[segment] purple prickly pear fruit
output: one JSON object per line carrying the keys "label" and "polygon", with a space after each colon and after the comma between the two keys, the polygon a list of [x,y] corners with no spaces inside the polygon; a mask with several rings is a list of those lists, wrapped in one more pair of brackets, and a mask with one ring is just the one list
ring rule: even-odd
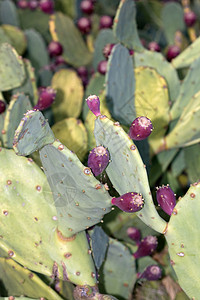
{"label": "purple prickly pear fruit", "polygon": [[112,198],[111,203],[119,208],[123,211],[130,213],[136,212],[142,209],[144,205],[144,201],[141,194],[134,192],[130,192],[125,194],[124,194],[119,197],[115,198],[116,197]]}
{"label": "purple prickly pear fruit", "polygon": [[135,227],[129,227],[127,230],[127,234],[129,237],[130,238],[138,244],[140,242],[141,238],[141,233],[139,229]]}
{"label": "purple prickly pear fruit", "polygon": [[115,45],[116,44],[106,44],[104,48],[103,49],[103,54],[106,59],[108,59],[109,55],[110,55],[112,50]]}
{"label": "purple prickly pear fruit", "polygon": [[180,52],[181,52],[179,47],[176,45],[173,45],[169,46],[166,56],[168,61],[170,61],[180,54]]}
{"label": "purple prickly pear fruit", "polygon": [[107,70],[107,62],[108,64],[107,60],[102,60],[104,61],[100,61],[98,65],[97,69],[100,74],[105,75]]}
{"label": "purple prickly pear fruit", "polygon": [[102,173],[107,166],[109,162],[109,158],[110,159],[108,150],[105,147],[101,146],[97,146],[90,151],[88,158],[88,167],[91,169],[95,176],[97,176]]}
{"label": "purple prickly pear fruit", "polygon": [[82,67],[77,68],[77,74],[82,78],[83,77],[87,77],[88,75],[88,71],[86,67],[84,66],[80,66]]}
{"label": "purple prickly pear fruit", "polygon": [[0,114],[2,114],[5,110],[6,109],[6,105],[4,101],[0,100]]}
{"label": "purple prickly pear fruit", "polygon": [[154,236],[147,236],[143,239],[142,239],[139,245],[137,250],[133,255],[137,260],[138,258],[151,255],[154,250],[156,249],[158,242],[157,243],[157,238]]}
{"label": "purple prickly pear fruit", "polygon": [[151,120],[144,116],[142,116],[137,118],[132,122],[132,123],[129,130],[129,136],[131,139],[138,140],[142,140],[147,138],[151,133],[153,129],[153,124],[152,126]]}
{"label": "purple prickly pear fruit", "polygon": [[192,27],[196,22],[197,18],[196,14],[192,11],[187,11],[189,12],[185,12],[184,15],[184,20],[187,27]]}
{"label": "purple prickly pear fruit", "polygon": [[54,101],[55,100],[56,92],[53,88],[49,87],[45,88],[41,88],[39,92],[39,98],[38,102],[34,107],[33,109],[42,110],[46,109],[51,106],[51,105]]}
{"label": "purple prickly pear fruit", "polygon": [[132,57],[134,54],[134,50],[133,49],[129,49],[129,53]]}
{"label": "purple prickly pear fruit", "polygon": [[151,51],[160,52],[161,50],[161,49],[158,43],[154,41],[153,41],[148,44],[148,49]]}
{"label": "purple prickly pear fruit", "polygon": [[162,187],[158,187],[157,190],[156,195],[158,204],[162,209],[164,211],[169,215],[171,215],[176,204],[176,198],[174,193],[170,187],[168,186],[170,185],[165,186],[163,185]]}
{"label": "purple prickly pear fruit", "polygon": [[85,17],[82,17],[78,20],[77,25],[79,29],[82,34],[87,34],[91,31],[92,25],[91,21],[90,19]]}
{"label": "purple prickly pear fruit", "polygon": [[58,66],[62,64],[66,64],[66,60],[60,55],[58,56],[56,56],[55,59],[55,65]]}
{"label": "purple prickly pear fruit", "polygon": [[50,56],[51,57],[55,57],[60,56],[63,52],[63,48],[62,46],[59,42],[55,41],[51,41],[48,46],[48,52]]}
{"label": "purple prickly pear fruit", "polygon": [[20,0],[17,2],[17,6],[22,9],[24,9],[28,8],[28,2],[25,0]]}
{"label": "purple prickly pear fruit", "polygon": [[113,23],[113,21],[111,17],[106,15],[102,16],[100,19],[99,28],[102,29],[107,29],[112,27]]}
{"label": "purple prickly pear fruit", "polygon": [[94,5],[92,1],[90,0],[83,0],[80,5],[80,8],[83,13],[90,15],[93,13],[94,9]]}
{"label": "purple prickly pear fruit", "polygon": [[31,10],[35,10],[38,6],[39,4],[37,0],[29,0],[28,5],[28,6],[30,9]]}
{"label": "purple prickly pear fruit", "polygon": [[142,274],[139,274],[138,278],[144,278],[150,281],[154,281],[159,280],[162,276],[162,269],[157,265],[151,265],[147,267]]}
{"label": "purple prickly pear fruit", "polygon": [[101,115],[100,108],[100,101],[99,97],[95,95],[90,95],[92,96],[89,96],[86,100],[88,106],[91,112],[97,117]]}
{"label": "purple prickly pear fruit", "polygon": [[54,11],[54,1],[52,0],[40,0],[39,5],[40,9],[45,13],[48,14],[52,14]]}

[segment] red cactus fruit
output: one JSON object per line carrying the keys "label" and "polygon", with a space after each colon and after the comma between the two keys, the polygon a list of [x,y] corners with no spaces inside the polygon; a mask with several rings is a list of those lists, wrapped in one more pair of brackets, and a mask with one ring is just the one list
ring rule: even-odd
{"label": "red cactus fruit", "polygon": [[112,27],[113,21],[111,17],[107,15],[105,15],[100,18],[99,28],[102,29],[107,29]]}
{"label": "red cactus fruit", "polygon": [[90,0],[83,0],[80,5],[80,8],[83,13],[90,15],[93,13],[94,9],[94,5],[92,1]]}
{"label": "red cactus fruit", "polygon": [[124,194],[119,197],[115,198],[116,197],[112,198],[111,203],[119,208],[123,211],[130,213],[136,212],[142,209],[144,205],[144,201],[141,194],[134,192],[129,192],[125,194]]}
{"label": "red cactus fruit", "polygon": [[51,57],[55,57],[60,56],[63,52],[63,48],[61,44],[57,41],[51,41],[48,45],[48,52],[50,56]]}
{"label": "red cactus fruit", "polygon": [[152,126],[151,120],[144,116],[142,116],[137,118],[132,122],[132,123],[129,130],[129,136],[131,139],[138,140],[142,140],[147,138],[151,133],[153,129],[153,124]]}
{"label": "red cactus fruit", "polygon": [[180,54],[180,52],[181,52],[179,47],[176,45],[173,45],[169,46],[166,56],[167,60],[170,61]]}
{"label": "red cactus fruit", "polygon": [[127,230],[127,234],[129,237],[130,238],[138,244],[140,242],[141,238],[141,233],[139,229],[135,227],[129,227]]}
{"label": "red cactus fruit", "polygon": [[6,109],[6,105],[4,101],[0,100],[0,114],[2,114],[5,110]]}
{"label": "red cactus fruit", "polygon": [[184,20],[187,27],[191,27],[196,23],[197,19],[197,18],[196,14],[192,11],[187,11],[189,12],[185,12],[184,15]]}
{"label": "red cactus fruit", "polygon": [[20,0],[17,2],[17,6],[21,9],[25,9],[28,8],[28,2],[25,0]]}
{"label": "red cactus fruit", "polygon": [[40,0],[39,5],[40,9],[45,13],[48,14],[52,14],[54,11],[54,1],[52,0]]}
{"label": "red cactus fruit", "polygon": [[42,110],[46,109],[51,106],[51,105],[54,101],[55,100],[56,92],[53,88],[49,87],[45,88],[41,88],[39,94],[39,98],[38,102],[34,107],[33,109]]}
{"label": "red cactus fruit", "polygon": [[116,44],[106,44],[103,49],[103,54],[106,59],[108,59],[108,58],[110,55],[112,50],[115,45]]}
{"label": "red cactus fruit", "polygon": [[85,17],[82,17],[78,20],[77,25],[79,29],[82,34],[87,34],[91,31],[92,25],[91,21],[90,19]]}
{"label": "red cactus fruit", "polygon": [[137,260],[138,258],[151,255],[154,250],[156,249],[158,242],[157,243],[157,238],[154,236],[147,236],[143,239],[142,239],[139,245],[137,250],[133,255]]}
{"label": "red cactus fruit", "polygon": [[162,209],[164,211],[169,215],[171,215],[176,204],[176,199],[175,195],[173,191],[169,186],[170,185],[165,186],[163,185],[162,187],[158,187],[157,190],[156,195],[158,204]]}
{"label": "red cactus fruit", "polygon": [[133,49],[129,49],[129,53],[132,57],[134,54],[134,50]]}
{"label": "red cactus fruit", "polygon": [[148,49],[152,51],[159,52],[161,51],[161,49],[158,43],[154,41],[150,42],[148,45]]}
{"label": "red cactus fruit", "polygon": [[154,281],[159,280],[162,276],[162,269],[157,265],[151,265],[147,267],[142,274],[139,275],[139,278],[144,278],[150,281]]}
{"label": "red cactus fruit", "polygon": [[86,67],[84,66],[79,66],[81,67],[77,68],[77,72],[80,77],[88,76],[88,71]]}
{"label": "red cactus fruit", "polygon": [[102,146],[97,146],[90,151],[88,158],[88,167],[91,169],[95,176],[97,176],[102,173],[107,166],[109,162],[109,158],[110,159],[108,150]]}
{"label": "red cactus fruit", "polygon": [[36,0],[29,0],[28,5],[28,6],[30,9],[31,10],[35,10],[39,5],[38,1]]}
{"label": "red cactus fruit", "polygon": [[107,62],[108,64],[107,60],[104,60],[100,61],[97,67],[98,72],[103,75],[105,75],[107,70]]}
{"label": "red cactus fruit", "polygon": [[89,96],[86,100],[88,106],[91,111],[95,116],[99,116],[101,115],[100,110],[100,101],[99,97],[95,95],[90,95],[92,96]]}

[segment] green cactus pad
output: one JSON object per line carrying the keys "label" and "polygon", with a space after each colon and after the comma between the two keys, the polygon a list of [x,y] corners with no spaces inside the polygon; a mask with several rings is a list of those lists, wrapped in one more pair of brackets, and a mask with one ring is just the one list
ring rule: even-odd
{"label": "green cactus pad", "polygon": [[11,44],[11,40],[10,39],[3,29],[1,25],[0,27],[0,44],[6,43]]}
{"label": "green cactus pad", "polygon": [[105,292],[113,295],[117,297],[122,297],[126,299],[129,299],[132,293],[133,288],[137,278],[136,273],[135,265],[135,261],[134,257],[130,253],[128,248],[118,241],[113,239],[109,238],[109,244],[106,259],[104,264],[101,270],[99,279],[100,281],[100,291],[101,289],[101,284],[104,283]]}
{"label": "green cactus pad", "polygon": [[128,51],[123,45],[117,44],[112,51],[109,59],[107,72],[106,75],[106,99],[112,115],[116,119],[121,122],[125,125],[130,125],[136,117],[134,106],[135,79],[134,77],[133,64],[131,57]]}
{"label": "green cactus pad", "polygon": [[25,78],[25,72],[23,64],[22,58],[18,56],[18,55],[14,48],[13,48],[8,44],[5,43],[0,46],[0,71],[1,75],[0,80],[0,91],[6,91],[19,86],[21,85]]}
{"label": "green cactus pad", "polygon": [[41,273],[45,275],[64,280],[69,280],[76,284],[82,285],[86,284],[94,286],[96,282],[94,267],[85,232],[84,231],[68,239],[65,234],[69,230],[61,231],[58,227],[58,218],[51,191],[44,174],[38,166],[29,158],[20,157],[15,154],[13,150],[8,150],[1,148],[0,155],[0,191],[1,195],[0,206],[1,215],[0,216],[1,227],[0,246],[4,251],[17,262],[31,270]]}
{"label": "green cactus pad", "polygon": [[[86,88],[85,95],[84,94],[84,99],[86,99],[91,95],[98,95],[102,92],[104,88],[105,76],[100,74],[99,72],[96,72],[91,78]],[[89,109],[86,101],[84,101],[83,106],[83,110],[82,115],[83,113],[83,119],[85,120],[87,115],[89,111]]]}
{"label": "green cactus pad", "polygon": [[174,119],[179,118],[183,110],[187,105],[190,100],[200,89],[199,69],[200,67],[200,57],[194,61],[190,67],[188,71],[186,76],[183,81],[180,89],[179,94],[170,112],[171,118]]}
{"label": "green cactus pad", "polygon": [[75,71],[68,69],[62,69],[57,72],[54,75],[52,79],[52,86],[57,92],[55,102],[56,105],[53,105],[52,108],[54,116],[56,122],[61,120],[67,117],[75,117],[75,118],[79,117],[82,108],[83,90],[83,86],[81,80],[78,76]]}
{"label": "green cactus pad", "polygon": [[103,54],[103,50],[106,44],[115,44],[117,41],[115,37],[114,38],[113,30],[109,29],[102,29],[104,30],[100,30],[95,41],[94,46],[93,66],[94,67],[96,71],[97,69],[97,67],[100,61],[105,60],[105,58]]}
{"label": "green cactus pad", "polygon": [[184,153],[184,149],[181,149],[173,161],[171,165],[171,168],[172,174],[175,178],[179,176],[185,169],[186,165]]}
{"label": "green cactus pad", "polygon": [[[58,41],[62,44],[63,48],[63,56],[69,64],[74,65],[72,66],[77,67],[89,64],[92,58],[91,54],[87,48],[85,43],[83,39],[82,38],[81,34],[74,24],[74,22],[67,16],[59,12],[60,13],[55,13],[55,16],[50,17],[52,18],[50,24],[50,30],[53,40],[57,40]],[[67,28],[68,30],[65,29]]]}
{"label": "green cactus pad", "polygon": [[[34,298],[20,297],[16,297],[12,298],[10,298],[14,296],[12,296],[8,297],[0,297],[0,300],[13,300],[11,299],[16,300],[37,300],[35,298],[33,299]],[[38,297],[38,300],[41,300],[41,298],[39,299]]]}
{"label": "green cactus pad", "polygon": [[[164,78],[157,73],[154,69],[147,67],[142,67],[142,66],[135,69],[136,86],[135,95],[135,101],[136,117],[143,116],[148,117],[151,121],[153,125],[154,129],[149,138],[150,147],[153,152],[156,152],[161,139],[165,133],[170,120],[169,110],[169,106],[168,91],[166,82]],[[148,85],[144,84],[148,81]]]}
{"label": "green cactus pad", "polygon": [[200,91],[194,95],[190,100],[187,105],[183,110],[181,115],[176,125],[173,129],[165,138],[162,142],[162,143],[161,150],[163,146],[164,149],[178,148],[187,146],[192,145],[200,141],[200,130],[199,126],[200,110]]}
{"label": "green cactus pad", "polygon": [[21,55],[25,52],[27,45],[27,43],[25,35],[23,31],[16,27],[11,25],[2,25],[2,27],[4,31],[9,38],[11,42],[11,44],[15,49],[19,55]]}
{"label": "green cactus pad", "polygon": [[165,35],[169,44],[173,45],[174,43],[175,32],[176,33],[178,31],[184,32],[186,28],[184,21],[184,12],[182,6],[178,3],[168,3],[164,5],[161,16],[162,18],[163,26]]}
{"label": "green cactus pad", "polygon": [[12,90],[12,94],[15,94],[19,92],[22,92],[29,97],[31,102],[33,106],[37,104],[38,100],[38,92],[36,82],[36,80],[33,67],[32,68],[31,62],[27,59],[23,59],[25,71],[26,73],[26,77],[22,85],[19,87]]}
{"label": "green cactus pad", "polygon": [[178,69],[180,68],[189,67],[192,62],[200,56],[199,52],[200,42],[200,37],[199,37],[191,44],[180,54],[175,58],[171,62],[174,67]]}
{"label": "green cactus pad", "polygon": [[14,26],[19,27],[19,21],[17,12],[15,4],[11,0],[7,0],[5,1],[1,1],[0,4],[0,23],[3,24],[8,24]]}
{"label": "green cactus pad", "polygon": [[16,296],[25,295],[29,297],[39,298],[44,297],[47,299],[52,300],[50,299],[60,300],[62,299],[54,290],[43,282],[37,275],[33,273],[29,270],[23,267],[10,258],[9,259],[5,258],[0,258],[0,279],[6,289],[8,294]]}
{"label": "green cactus pad", "polygon": [[25,32],[25,33],[27,40],[27,53],[28,57],[31,61],[32,64],[35,69],[36,73],[37,72],[43,67],[49,64],[49,56],[47,52],[45,43],[40,33],[33,29],[27,29]]}
{"label": "green cactus pad", "polygon": [[46,41],[49,42],[51,41],[51,37],[49,31],[49,23],[48,25],[49,19],[49,15],[44,13],[38,9],[35,10],[25,9],[24,10],[20,9],[19,8],[18,13],[20,21],[21,28],[24,30],[29,29],[34,29],[41,34]]}
{"label": "green cactus pad", "polygon": [[32,108],[29,99],[25,95],[21,94],[17,94],[12,96],[11,100],[9,103],[8,108],[5,115],[3,130],[2,138],[4,147],[7,148],[12,148],[13,146],[13,140],[15,132],[21,120],[26,112]]}
{"label": "green cactus pad", "polygon": [[148,67],[150,67],[156,70],[158,74],[159,74],[164,77],[166,81],[168,86],[169,92],[170,101],[174,102],[176,100],[179,93],[180,87],[180,81],[178,77],[178,75],[173,65],[166,60],[161,53],[146,50],[141,53],[135,52],[133,58],[135,63],[135,67],[143,66]]}
{"label": "green cactus pad", "polygon": [[57,0],[55,3],[55,9],[56,11],[60,11],[64,13],[64,14],[70,16],[73,20],[76,16],[76,12],[77,14],[75,7],[76,9],[75,1],[73,0],[67,0],[69,1],[61,0]]}
{"label": "green cactus pad", "polygon": [[187,147],[183,149],[184,153],[185,162],[186,166],[186,171],[190,182],[195,182],[199,180],[200,176],[200,167],[199,169],[200,161],[200,143],[197,143],[197,144]]}
{"label": "green cactus pad", "polygon": [[199,278],[200,278],[199,255],[198,251],[200,246],[199,243],[199,226],[200,196],[200,183],[194,183],[189,189],[183,198],[181,198],[175,207],[174,212],[171,217],[169,222],[167,231],[165,235],[168,244],[171,263],[176,273],[179,282],[182,288],[191,299],[198,299],[200,292],[200,283]]}
{"label": "green cactus pad", "polygon": [[114,34],[119,42],[130,49],[133,49],[141,53],[144,49],[140,41],[138,33],[135,19],[136,17],[136,11],[135,2],[131,0],[121,0],[117,11],[115,16],[113,28]]}
{"label": "green cactus pad", "polygon": [[92,174],[91,170],[83,165],[82,164],[74,153],[73,153],[57,140],[51,145],[47,145],[40,150],[40,156],[44,169],[46,175],[52,191],[56,208],[58,212],[58,220],[60,228],[66,228],[68,232],[67,235],[70,236],[78,232],[88,228],[95,224],[100,222],[104,215],[110,211],[111,207],[111,198],[105,188]]}
{"label": "green cactus pad", "polygon": [[44,117],[40,111],[28,111],[22,119],[15,133],[14,139],[13,142],[13,147],[16,153],[16,154],[25,156],[30,154],[35,151],[36,151],[44,146],[44,145],[49,144],[54,142],[55,138],[52,131],[49,126],[48,122],[44,118]]}
{"label": "green cactus pad", "polygon": [[52,130],[54,134],[60,141],[62,143],[67,146],[67,148],[75,153],[81,161],[83,160],[85,156],[88,151],[88,142],[87,131],[84,125],[81,120],[78,120],[74,118],[68,118],[54,124],[52,128]]}
{"label": "green cactus pad", "polygon": [[95,264],[96,267],[99,271],[99,269],[104,261],[107,249],[108,248],[109,238],[107,235],[100,226],[95,226],[93,230],[91,232],[89,229],[88,233],[90,234],[90,243]]}
{"label": "green cactus pad", "polygon": [[134,192],[141,193],[144,199],[144,206],[142,210],[136,213],[139,218],[150,227],[159,232],[163,232],[165,230],[166,222],[160,218],[154,206],[149,186],[146,170],[139,153],[136,147],[128,136],[121,127],[118,122],[114,123],[104,116],[101,116],[96,119],[94,133],[97,144],[108,148],[110,155],[111,162],[109,164],[106,171],[114,187],[118,192],[121,195],[128,192]]}

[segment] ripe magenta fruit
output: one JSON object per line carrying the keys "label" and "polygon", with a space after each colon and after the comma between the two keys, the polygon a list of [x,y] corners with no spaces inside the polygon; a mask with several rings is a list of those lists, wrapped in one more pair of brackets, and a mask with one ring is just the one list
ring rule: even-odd
{"label": "ripe magenta fruit", "polygon": [[133,255],[137,260],[138,258],[151,255],[154,250],[156,249],[158,242],[157,243],[157,238],[154,236],[147,236],[143,239],[142,239],[139,245],[137,250]]}
{"label": "ripe magenta fruit", "polygon": [[124,194],[121,196],[116,198],[112,198],[111,203],[119,208],[123,211],[130,213],[136,212],[142,209],[144,205],[144,201],[141,194],[133,192],[129,192],[129,193]]}
{"label": "ripe magenta fruit", "polygon": [[97,176],[102,173],[107,166],[109,162],[109,158],[110,159],[108,150],[102,146],[97,146],[90,151],[88,158],[88,167],[91,169],[95,176]]}
{"label": "ripe magenta fruit", "polygon": [[100,20],[99,27],[100,29],[104,29],[111,28],[113,23],[113,21],[111,17],[106,15],[105,15],[101,17]]}
{"label": "ripe magenta fruit", "polygon": [[61,44],[57,41],[51,41],[48,46],[48,52],[51,57],[55,57],[61,55],[63,52],[63,48]]}
{"label": "ripe magenta fruit", "polygon": [[87,34],[91,31],[92,25],[91,21],[90,19],[85,17],[82,17],[78,20],[77,25],[79,29],[82,34]]}
{"label": "ripe magenta fruit", "polygon": [[142,140],[148,137],[151,133],[153,129],[153,124],[152,126],[151,120],[144,116],[142,116],[137,118],[132,122],[132,123],[129,130],[129,136],[131,139],[138,140]]}
{"label": "ripe magenta fruit", "polygon": [[53,88],[49,87],[45,88],[41,88],[39,94],[39,98],[38,102],[33,109],[42,110],[46,109],[51,106],[51,105],[54,101],[55,100],[56,92]]}
{"label": "ripe magenta fruit", "polygon": [[6,105],[4,101],[0,100],[0,114],[2,114],[5,110],[6,109]]}
{"label": "ripe magenta fruit", "polygon": [[112,50],[115,45],[116,44],[106,44],[104,48],[103,49],[103,54],[106,59],[108,59],[109,55],[110,55]]}
{"label": "ripe magenta fruit", "polygon": [[144,278],[150,281],[152,281],[159,280],[162,276],[162,269],[157,265],[151,265],[147,267],[142,274],[139,275],[139,278]]}
{"label": "ripe magenta fruit", "polygon": [[52,0],[40,0],[39,5],[40,9],[45,13],[48,14],[52,14],[54,11],[54,1]]}
{"label": "ripe magenta fruit", "polygon": [[84,66],[79,66],[81,67],[77,68],[77,72],[80,77],[88,76],[88,71],[86,67]]}
{"label": "ripe magenta fruit", "polygon": [[152,51],[159,52],[161,51],[161,49],[158,43],[154,41],[150,42],[148,45],[148,49]]}
{"label": "ripe magenta fruit", "polygon": [[174,193],[170,187],[168,186],[170,185],[165,186],[163,185],[162,187],[158,187],[157,190],[156,195],[158,204],[163,210],[164,211],[169,215],[171,215],[176,204],[176,198]]}
{"label": "ripe magenta fruit", "polygon": [[90,110],[95,116],[99,116],[101,115],[100,110],[100,101],[99,97],[95,95],[90,95],[92,96],[89,96],[86,100],[88,106]]}
{"label": "ripe magenta fruit", "polygon": [[137,243],[139,243],[141,239],[141,233],[139,229],[135,227],[129,227],[127,230],[127,234],[129,237],[130,238]]}
{"label": "ripe magenta fruit", "polygon": [[86,14],[91,15],[93,13],[94,9],[94,5],[92,1],[90,0],[83,0],[80,5],[81,11]]}
{"label": "ripe magenta fruit", "polygon": [[197,18],[196,14],[192,11],[187,11],[189,12],[185,12],[184,15],[184,20],[187,27],[192,27],[196,22]]}
{"label": "ripe magenta fruit", "polygon": [[28,5],[28,6],[30,9],[31,10],[35,10],[38,6],[39,4],[37,0],[29,0]]}
{"label": "ripe magenta fruit", "polygon": [[20,0],[17,2],[17,6],[22,9],[24,9],[28,8],[28,2],[25,0]]}
{"label": "ripe magenta fruit", "polygon": [[179,47],[175,45],[170,45],[172,46],[169,46],[166,56],[168,61],[170,61],[174,58],[180,54],[180,49]]}
{"label": "ripe magenta fruit", "polygon": [[107,60],[102,60],[104,61],[100,61],[97,67],[98,72],[103,75],[105,75],[107,70],[107,62],[108,64]]}

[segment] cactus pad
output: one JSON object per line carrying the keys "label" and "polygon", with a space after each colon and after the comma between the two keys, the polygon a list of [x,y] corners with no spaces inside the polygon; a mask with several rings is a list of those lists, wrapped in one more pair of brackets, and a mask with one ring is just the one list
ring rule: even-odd
{"label": "cactus pad", "polygon": [[21,85],[25,78],[25,72],[23,64],[22,58],[18,56],[18,55],[14,48],[13,48],[8,44],[5,43],[0,46],[0,71],[1,75],[0,82],[0,91],[6,91],[19,86]]}
{"label": "cactus pad", "polygon": [[16,50],[19,55],[22,55],[26,49],[27,45],[27,43],[25,35],[23,31],[16,27],[11,25],[5,25],[5,23],[2,27],[4,31],[11,41],[11,44]]}
{"label": "cactus pad", "polygon": [[174,212],[171,217],[169,222],[167,231],[165,235],[168,244],[171,263],[175,271],[182,289],[186,292],[189,297],[194,299],[198,299],[200,291],[200,284],[199,280],[200,276],[199,255],[199,230],[200,192],[200,184],[199,182],[192,185],[191,186],[184,197],[180,199],[178,203],[175,207]]}
{"label": "cactus pad", "polygon": [[142,194],[145,202],[142,210],[136,213],[138,217],[140,217],[142,221],[155,230],[159,232],[164,232],[166,224],[164,220],[159,217],[154,206],[149,186],[146,170],[139,153],[136,147],[121,127],[118,122],[114,123],[104,116],[100,116],[95,121],[95,128],[94,133],[97,145],[102,145],[109,150],[111,162],[109,164],[106,171],[114,187],[118,192],[121,195],[128,192],[136,192]]}

